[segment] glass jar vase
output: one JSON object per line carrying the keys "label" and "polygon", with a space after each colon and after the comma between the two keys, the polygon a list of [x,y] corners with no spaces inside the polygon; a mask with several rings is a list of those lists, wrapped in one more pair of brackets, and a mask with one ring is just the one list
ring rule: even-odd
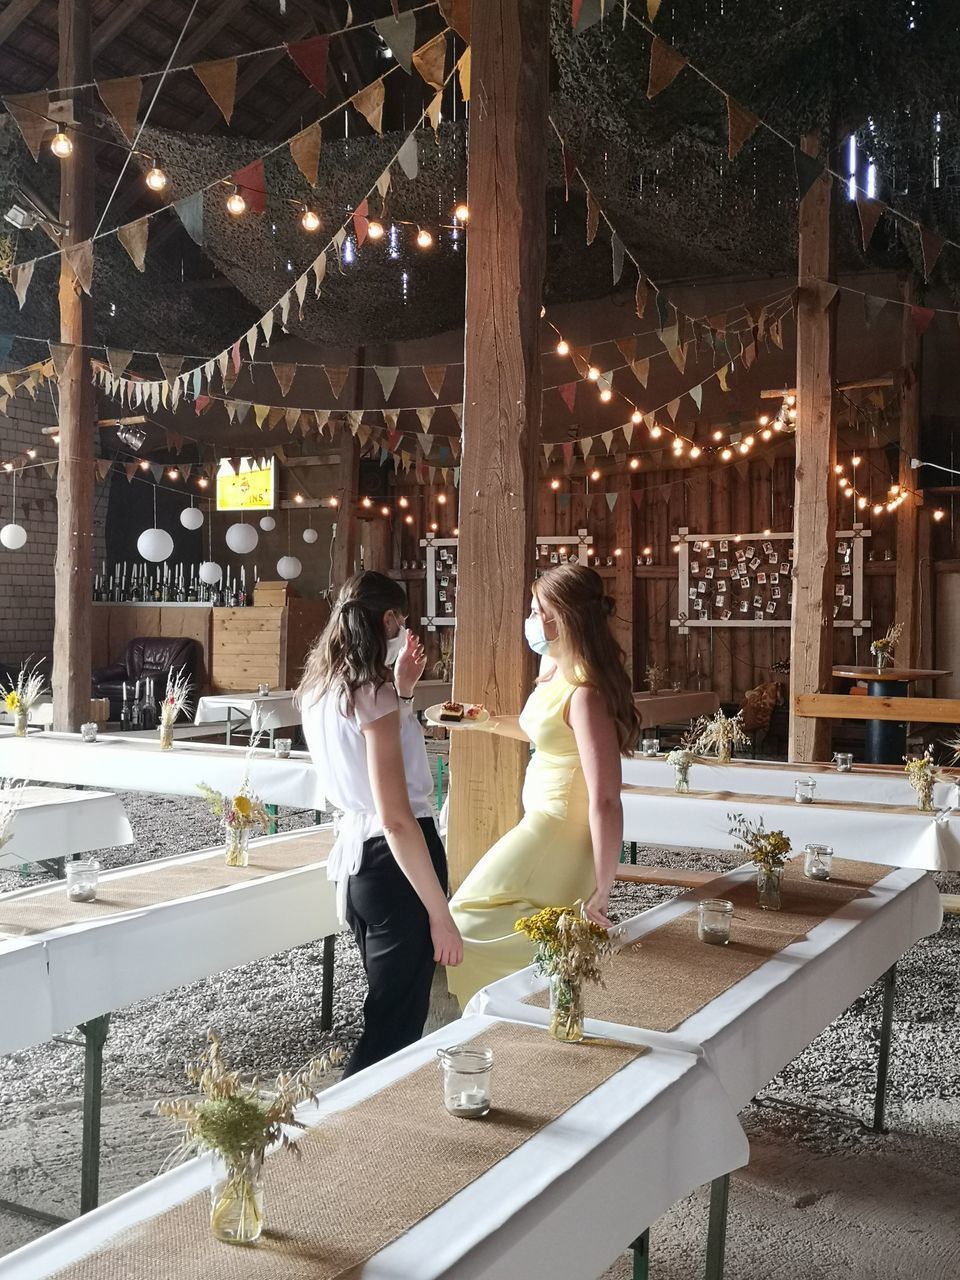
{"label": "glass jar vase", "polygon": [[161,750],[171,750],[174,744],[173,723],[165,720],[161,719],[159,730],[159,744]]}
{"label": "glass jar vase", "polygon": [[830,845],[808,843],[803,849],[804,861],[804,876],[809,879],[824,881],[829,880],[831,876],[833,855],[833,849]]}
{"label": "glass jar vase", "polygon": [[815,802],[816,782],[814,779],[799,779],[795,781],[795,793],[794,798],[797,803],[807,804]]}
{"label": "glass jar vase", "polygon": [[582,985],[553,975],[550,980],[550,1016],[549,1031],[554,1038],[565,1042],[578,1043],[584,1039],[584,1015]]}
{"label": "glass jar vase", "polygon": [[688,793],[690,789],[689,780],[690,763],[675,764],[675,777],[674,790],[678,793]]}
{"label": "glass jar vase", "polygon": [[28,711],[22,709],[18,709],[13,712],[14,724],[14,735],[17,737],[26,737],[29,717]]}
{"label": "glass jar vase", "polygon": [[758,867],[757,880],[758,904],[763,910],[780,910],[782,906],[782,897],[781,886],[783,871],[782,867]]}
{"label": "glass jar vase", "polygon": [[250,1158],[234,1166],[215,1157],[212,1172],[210,1222],[212,1232],[217,1239],[234,1244],[251,1244],[259,1238],[263,1229],[262,1161]]}
{"label": "glass jar vase", "polygon": [[226,866],[243,867],[248,866],[250,829],[248,826],[229,826],[226,828],[225,855]]}
{"label": "glass jar vase", "polygon": [[436,1051],[442,1071],[444,1105],[449,1114],[463,1118],[480,1118],[489,1113],[491,1105],[491,1090],[490,1079],[494,1057],[492,1050],[458,1045]]}
{"label": "glass jar vase", "polygon": [[67,894],[70,901],[81,902],[91,902],[96,900],[100,869],[100,863],[94,859],[80,859],[65,862],[65,871]]}
{"label": "glass jar vase", "polygon": [[706,944],[726,946],[730,940],[734,905],[730,900],[714,899],[705,899],[698,903],[698,939]]}

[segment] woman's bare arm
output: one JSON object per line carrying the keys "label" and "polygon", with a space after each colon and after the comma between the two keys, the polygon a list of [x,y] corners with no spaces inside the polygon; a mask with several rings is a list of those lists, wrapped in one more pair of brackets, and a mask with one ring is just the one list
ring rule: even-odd
{"label": "woman's bare arm", "polygon": [[569,722],[575,736],[588,791],[589,819],[596,878],[596,891],[585,906],[587,917],[609,928],[608,902],[621,852],[623,833],[623,813],[620,791],[622,778],[620,750],[615,723],[597,690],[589,686],[580,686],[570,701]]}

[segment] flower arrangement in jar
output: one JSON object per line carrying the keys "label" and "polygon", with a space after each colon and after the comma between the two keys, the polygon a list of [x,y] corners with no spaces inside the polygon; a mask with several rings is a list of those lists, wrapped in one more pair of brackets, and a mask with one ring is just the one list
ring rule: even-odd
{"label": "flower arrangement in jar", "polygon": [[550,980],[550,1033],[557,1039],[570,1042],[583,1041],[583,985],[588,982],[604,986],[601,963],[613,955],[614,939],[608,931],[585,916],[582,901],[578,901],[571,907],[548,907],[515,922],[515,930],[524,934],[536,944],[534,964],[538,972]]}
{"label": "flower arrangement in jar", "polygon": [[904,630],[903,624],[895,621],[888,629],[885,635],[874,640],[870,646],[870,650],[875,659],[877,672],[881,674],[887,664],[892,663],[896,646]]}
{"label": "flower arrangement in jar", "polygon": [[933,796],[934,783],[942,778],[934,764],[931,750],[928,746],[922,757],[905,757],[905,769],[909,782],[917,796],[917,808],[924,813],[934,811]]}
{"label": "flower arrangement in jar", "polygon": [[226,842],[226,865],[240,867],[248,865],[250,831],[258,825],[265,833],[268,829],[269,817],[263,803],[250,789],[249,777],[245,776],[238,792],[232,796],[222,794],[205,783],[199,783],[198,788],[207,801],[210,813],[224,824]]}
{"label": "flower arrangement in jar", "polygon": [[736,848],[749,856],[757,868],[758,903],[762,909],[780,910],[782,906],[781,884],[783,868],[791,851],[791,843],[782,830],[766,831],[762,818],[752,824],[741,814],[727,814],[732,825],[728,832],[734,837]]}
{"label": "flower arrangement in jar", "polygon": [[694,753],[688,748],[684,746],[678,746],[666,754],[666,763],[674,767],[675,773],[674,789],[678,793],[689,793],[689,769],[695,758]]}
{"label": "flower arrangement in jar", "polygon": [[648,664],[645,670],[645,680],[648,690],[651,695],[656,695],[664,688],[669,678],[669,671],[654,662]]}
{"label": "flower arrangement in jar", "polygon": [[4,709],[13,717],[15,737],[26,737],[30,711],[39,698],[45,693],[46,681],[40,670],[42,659],[32,664],[26,662],[21,668],[15,681],[4,687],[3,696]]}
{"label": "flower arrangement in jar", "polygon": [[743,714],[742,710],[732,717],[727,717],[722,710],[718,710],[714,716],[699,719],[692,733],[693,743],[692,748],[695,753],[701,755],[715,755],[719,763],[729,763],[734,748],[748,746],[751,740],[743,728]]}
{"label": "flower arrangement in jar", "polygon": [[167,1163],[179,1162],[201,1152],[212,1152],[215,1158],[211,1189],[210,1227],[217,1238],[230,1243],[251,1244],[260,1237],[263,1226],[262,1168],[267,1149],[276,1143],[281,1150],[293,1145],[289,1130],[305,1128],[295,1119],[294,1108],[304,1101],[315,1101],[319,1082],[343,1059],[337,1048],[309,1061],[298,1073],[279,1075],[271,1088],[263,1088],[257,1078],[245,1083],[240,1074],[227,1068],[217,1033],[208,1031],[206,1051],[186,1069],[189,1082],[198,1088],[200,1097],[158,1101],[155,1113],[184,1123],[181,1142]]}
{"label": "flower arrangement in jar", "polygon": [[168,674],[166,690],[161,703],[159,732],[161,749],[167,750],[173,747],[173,728],[180,716],[189,712],[191,687],[185,668],[175,673],[171,670]]}

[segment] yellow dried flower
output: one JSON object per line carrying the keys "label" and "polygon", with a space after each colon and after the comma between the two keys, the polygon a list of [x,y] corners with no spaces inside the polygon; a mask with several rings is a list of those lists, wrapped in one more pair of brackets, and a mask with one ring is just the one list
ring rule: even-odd
{"label": "yellow dried flower", "polygon": [[4,700],[4,704],[7,711],[13,713],[20,709],[20,698],[16,690],[11,689],[5,696]]}
{"label": "yellow dried flower", "polygon": [[252,810],[252,805],[251,800],[247,795],[239,794],[233,798],[233,807],[235,811],[240,817],[245,819],[250,817]]}

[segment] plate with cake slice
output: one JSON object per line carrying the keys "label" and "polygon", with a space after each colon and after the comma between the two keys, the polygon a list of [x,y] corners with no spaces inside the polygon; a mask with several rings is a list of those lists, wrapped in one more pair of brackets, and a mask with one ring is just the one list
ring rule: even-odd
{"label": "plate with cake slice", "polygon": [[461,703],[452,701],[433,705],[424,711],[424,717],[428,723],[439,727],[465,729],[480,727],[490,720],[489,712],[481,704]]}

